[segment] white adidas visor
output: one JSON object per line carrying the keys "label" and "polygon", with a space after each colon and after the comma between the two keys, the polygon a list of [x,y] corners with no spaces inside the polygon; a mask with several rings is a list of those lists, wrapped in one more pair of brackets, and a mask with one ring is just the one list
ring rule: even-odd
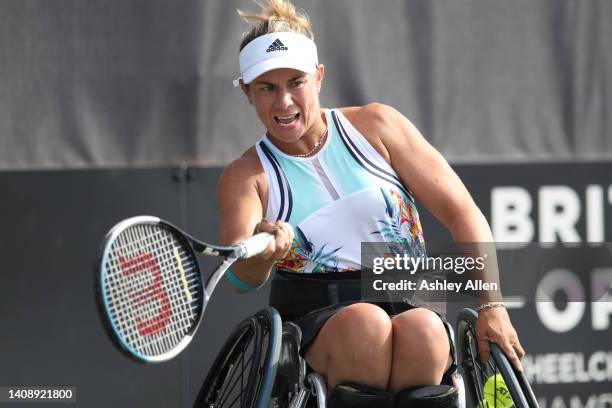
{"label": "white adidas visor", "polygon": [[310,74],[315,74],[318,65],[318,61],[316,44],[307,37],[301,34],[290,32],[274,32],[259,37],[247,44],[240,53],[239,58],[241,76],[233,81],[235,87],[240,86],[240,78],[246,84],[268,71],[280,68],[292,68]]}

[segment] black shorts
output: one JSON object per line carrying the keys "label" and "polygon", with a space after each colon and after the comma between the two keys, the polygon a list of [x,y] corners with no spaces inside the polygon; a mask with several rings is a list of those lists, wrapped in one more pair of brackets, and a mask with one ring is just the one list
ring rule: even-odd
{"label": "black shorts", "polygon": [[[276,271],[271,284],[270,305],[276,308],[284,321],[293,321],[300,327],[302,334],[300,353],[303,357],[308,347],[312,343],[327,320],[348,305],[362,302],[369,303],[379,306],[390,316],[419,307],[408,303],[393,301],[366,301],[361,298],[361,275],[360,271],[329,274],[299,274],[290,272]],[[450,377],[456,370],[456,353],[450,327],[443,317],[436,313],[442,320],[447,333],[453,362],[445,374],[442,383],[449,384]]]}

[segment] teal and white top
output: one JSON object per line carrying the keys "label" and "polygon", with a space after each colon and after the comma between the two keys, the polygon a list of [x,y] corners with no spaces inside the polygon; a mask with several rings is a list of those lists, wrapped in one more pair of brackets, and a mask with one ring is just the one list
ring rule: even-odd
{"label": "teal and white top", "polygon": [[405,187],[393,169],[339,110],[324,110],[328,126],[328,136],[323,146],[315,155],[308,157],[296,157],[285,154],[276,147],[265,134],[256,145],[257,153],[266,173],[269,187],[266,218],[270,220],[281,220],[291,224],[295,232],[295,238],[288,256],[276,264],[277,269],[299,273],[322,273],[341,272],[361,269],[361,242],[388,242],[406,244],[415,251],[414,256],[424,255],[425,246],[421,227],[412,192]]}

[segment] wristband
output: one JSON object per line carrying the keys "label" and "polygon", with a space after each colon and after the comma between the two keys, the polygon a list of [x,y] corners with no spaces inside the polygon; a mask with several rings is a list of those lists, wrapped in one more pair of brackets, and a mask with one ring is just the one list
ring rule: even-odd
{"label": "wristband", "polygon": [[502,302],[497,302],[493,303],[486,303],[476,307],[476,312],[479,313],[484,310],[489,309],[500,307],[501,307],[505,308],[505,304]]}
{"label": "wristband", "polygon": [[235,275],[231,269],[226,270],[226,275],[229,281],[238,289],[243,292],[249,292],[258,289],[261,285],[256,286],[243,281],[239,277]]}

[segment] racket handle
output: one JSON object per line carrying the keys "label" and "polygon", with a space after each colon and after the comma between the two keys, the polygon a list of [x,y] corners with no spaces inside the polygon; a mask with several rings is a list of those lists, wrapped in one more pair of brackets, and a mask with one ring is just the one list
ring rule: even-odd
{"label": "racket handle", "polygon": [[263,252],[267,247],[270,242],[274,239],[274,235],[265,232],[263,233],[259,233],[241,242],[240,245],[242,249],[242,256],[239,258],[245,259],[253,257]]}

